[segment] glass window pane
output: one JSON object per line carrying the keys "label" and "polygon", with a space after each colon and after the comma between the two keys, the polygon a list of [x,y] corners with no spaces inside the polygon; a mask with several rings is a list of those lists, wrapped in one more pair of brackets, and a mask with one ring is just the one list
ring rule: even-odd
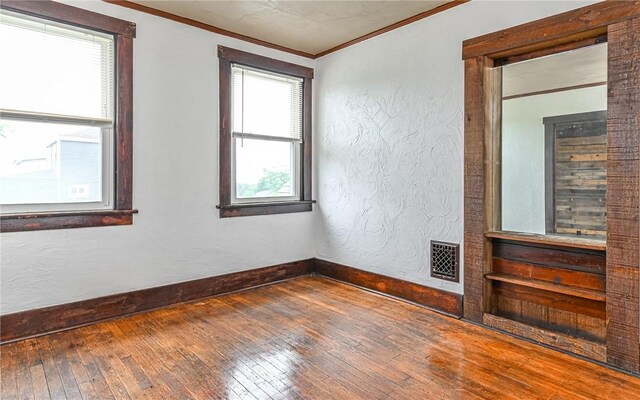
{"label": "glass window pane", "polygon": [[605,44],[509,65],[502,67],[503,90],[502,113],[502,230],[531,233],[604,239],[606,235],[606,162],[607,48]]}
{"label": "glass window pane", "polygon": [[279,142],[237,138],[235,142],[235,154],[236,198],[241,199],[276,197],[289,197],[296,196],[295,177],[295,148],[296,144],[288,142]]}
{"label": "glass window pane", "polygon": [[256,71],[238,67],[233,67],[233,98],[232,102],[233,114],[233,131],[238,132],[299,139],[301,135],[301,116],[302,84],[300,80]]}
{"label": "glass window pane", "polygon": [[68,203],[98,202],[102,200],[102,137],[101,128],[86,126],[4,120],[0,120],[0,204],[6,205],[15,204]]}
{"label": "glass window pane", "polygon": [[114,82],[114,52],[113,37],[97,33],[89,33],[80,29],[62,27],[58,24],[35,18],[14,15],[3,11],[0,15],[0,52],[2,59],[0,66],[0,108],[24,111],[102,118],[112,118]]}

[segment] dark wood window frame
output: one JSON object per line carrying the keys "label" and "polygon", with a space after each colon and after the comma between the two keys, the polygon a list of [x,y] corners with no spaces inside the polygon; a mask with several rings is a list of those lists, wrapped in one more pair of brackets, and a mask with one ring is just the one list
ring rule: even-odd
{"label": "dark wood window frame", "polygon": [[[220,218],[233,217],[303,212],[312,211],[312,146],[312,103],[312,80],[315,72],[310,68],[218,45],[219,69],[219,104],[220,120],[219,143],[219,203],[217,207],[220,211]],[[290,201],[273,201],[261,203],[232,203],[231,196],[231,187],[232,183],[231,174],[232,167],[231,148],[232,135],[231,128],[231,64],[236,64],[287,75],[303,79],[302,126],[302,149],[300,153],[300,179],[298,183],[300,188],[300,200]]]}
{"label": "dark wood window frame", "polygon": [[130,225],[133,221],[133,214],[138,212],[132,207],[133,137],[132,111],[133,103],[132,83],[133,79],[133,42],[136,32],[136,24],[126,21],[53,1],[25,1],[5,0],[0,3],[2,9],[114,35],[115,42],[116,60],[115,70],[116,80],[115,127],[114,135],[115,143],[115,157],[114,208],[109,210],[7,214],[0,216],[0,232],[8,232],[77,228],[116,225]]}
{"label": "dark wood window frame", "polygon": [[[604,295],[606,306],[606,336],[603,355],[605,363],[636,373],[640,372],[640,317],[638,313],[640,280],[640,220],[640,170],[639,166],[640,120],[628,116],[637,115],[640,104],[637,88],[640,84],[640,59],[640,1],[606,1],[468,40],[463,43],[462,55],[465,65],[465,95],[464,258],[464,318],[491,326],[492,282],[487,278],[491,273],[494,240],[512,240],[566,249],[587,248],[606,254],[606,287]],[[533,235],[513,235],[495,231],[500,229],[500,147],[499,132],[500,108],[494,106],[500,95],[500,81],[492,72],[496,66],[600,43],[605,36],[608,43],[607,172],[607,243],[561,241]],[[558,336],[550,335],[554,346],[559,347]]]}

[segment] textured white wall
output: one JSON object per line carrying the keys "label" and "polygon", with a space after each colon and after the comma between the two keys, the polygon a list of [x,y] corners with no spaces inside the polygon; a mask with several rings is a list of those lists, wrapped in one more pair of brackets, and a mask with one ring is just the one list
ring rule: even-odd
{"label": "textured white wall", "polygon": [[215,275],[313,257],[313,213],[219,219],[215,206],[218,201],[218,74],[217,44],[224,45],[313,67],[313,61],[227,38],[171,21],[98,1],[79,1],[73,5],[138,23],[134,44],[134,206],[140,210],[132,226],[12,233],[0,234],[1,278],[0,310],[2,314]]}
{"label": "textured white wall", "polygon": [[607,110],[607,86],[595,87],[541,95],[517,98],[504,101],[502,111],[502,146],[503,150],[502,167],[502,226],[504,230],[545,234],[545,129],[542,121],[544,117],[555,116],[594,111]]}
{"label": "textured white wall", "polygon": [[316,64],[316,140],[319,210],[316,214],[316,251],[317,257],[412,281],[461,293],[463,285],[429,278],[429,244],[430,239],[461,243],[463,236],[463,65],[461,58],[462,40],[551,15],[588,4],[584,2],[529,2],[519,1],[503,2],[475,0],[319,59]]}

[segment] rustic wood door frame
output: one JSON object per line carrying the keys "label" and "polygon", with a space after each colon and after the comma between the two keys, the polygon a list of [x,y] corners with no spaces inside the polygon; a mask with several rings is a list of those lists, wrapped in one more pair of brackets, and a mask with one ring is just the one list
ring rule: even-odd
{"label": "rustic wood door frame", "polygon": [[482,324],[484,313],[489,311],[490,286],[483,275],[491,269],[492,242],[484,233],[500,229],[499,177],[500,167],[500,102],[494,99],[500,91],[492,67],[512,62],[578,48],[602,42],[604,37],[608,41],[607,198],[607,290],[606,294],[607,324],[607,363],[634,372],[640,372],[640,275],[639,270],[640,248],[639,200],[640,188],[640,92],[640,1],[606,1],[468,40],[463,43],[463,59],[465,63],[465,100],[464,253],[464,317]]}

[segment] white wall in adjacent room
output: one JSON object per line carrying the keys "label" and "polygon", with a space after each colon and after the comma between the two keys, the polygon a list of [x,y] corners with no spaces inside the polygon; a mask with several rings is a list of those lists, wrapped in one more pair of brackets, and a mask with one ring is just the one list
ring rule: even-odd
{"label": "white wall in adjacent room", "polygon": [[545,234],[545,130],[542,118],[594,111],[607,110],[607,87],[604,85],[593,87],[534,96],[521,97],[503,101],[502,110],[502,229],[512,231]]}

